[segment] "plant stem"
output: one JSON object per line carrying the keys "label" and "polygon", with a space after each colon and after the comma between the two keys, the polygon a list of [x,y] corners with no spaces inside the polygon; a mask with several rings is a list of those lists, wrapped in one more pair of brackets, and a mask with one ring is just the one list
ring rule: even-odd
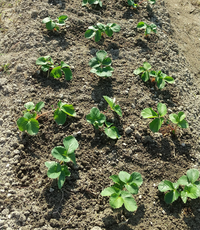
{"label": "plant stem", "polygon": [[37,120],[38,118],[51,112],[53,111],[51,110],[52,111],[47,111],[47,112],[40,114],[42,115],[37,115],[35,119]]}
{"label": "plant stem", "polygon": [[145,1],[147,0],[144,0],[139,3],[137,4],[139,5]]}

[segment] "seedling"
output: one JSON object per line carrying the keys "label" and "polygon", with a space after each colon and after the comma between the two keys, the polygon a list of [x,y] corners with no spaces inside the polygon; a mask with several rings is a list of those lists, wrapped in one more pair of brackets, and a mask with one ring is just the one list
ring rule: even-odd
{"label": "seedling", "polygon": [[172,123],[176,124],[175,128],[173,128],[170,124],[169,126],[174,134],[176,133],[176,130],[178,126],[181,128],[188,128],[189,126],[188,122],[184,119],[187,116],[183,113],[185,112],[179,112],[177,116],[177,114],[170,114],[169,117],[172,122]]}
{"label": "seedling", "polygon": [[158,113],[155,112],[152,108],[148,108],[144,109],[141,113],[141,116],[144,118],[156,118],[150,123],[149,127],[150,126],[151,131],[156,132],[158,132],[161,127],[162,123],[164,122],[164,118],[163,117],[167,112],[167,108],[165,104],[159,103],[158,103],[157,107]]}
{"label": "seedling", "polygon": [[82,2],[82,6],[84,6],[88,4],[86,3],[90,4],[94,4],[97,5],[98,3],[101,8],[102,6],[102,1],[100,0],[83,0]]}
{"label": "seedling", "polygon": [[[167,180],[161,181],[158,187],[158,190],[162,192],[167,192],[164,197],[165,202],[168,204],[170,204],[177,200],[179,197],[179,195],[184,203],[188,202],[187,201],[187,198],[195,199],[199,197],[200,195],[200,181],[196,181],[199,177],[199,171],[196,169],[190,169],[187,171],[187,175],[181,176],[177,182],[178,183],[173,183]],[[183,187],[184,185],[184,189]]]}
{"label": "seedling", "polygon": [[97,23],[97,25],[96,26],[92,26],[88,27],[88,29],[85,33],[85,38],[89,39],[95,36],[95,42],[101,41],[100,40],[102,35],[106,34],[107,36],[111,37],[113,34],[113,32],[119,32],[120,30],[120,26],[118,24],[114,23],[109,23],[106,25],[105,25],[101,23]]}
{"label": "seedling", "polygon": [[157,87],[160,89],[164,88],[166,82],[170,83],[170,84],[174,83],[174,79],[172,77],[168,76],[160,71],[150,71],[151,67],[151,66],[148,62],[144,62],[143,65],[143,67],[139,67],[138,69],[134,70],[134,74],[137,75],[141,74],[142,73],[141,77],[144,82],[148,81],[150,78],[151,82],[157,82]]}
{"label": "seedling", "polygon": [[95,107],[93,107],[90,111],[90,112],[86,117],[87,122],[93,125],[95,129],[98,129],[103,126],[104,122],[106,126],[106,128],[104,130],[105,134],[112,139],[119,139],[121,137],[118,132],[118,130],[115,126],[111,126],[114,124],[112,123],[106,122],[106,116],[102,113],[100,113],[99,109]]}
{"label": "seedling", "polygon": [[[1,65],[0,70],[1,71],[4,73],[10,74],[9,73],[9,65],[10,65],[8,62],[7,64]],[[4,54],[0,54],[0,56],[2,55]]]}
{"label": "seedling", "polygon": [[[166,115],[167,111],[167,108],[165,104],[160,103],[159,102],[157,106],[158,112],[157,114],[152,108],[148,108],[144,109],[141,113],[141,116],[144,118],[156,118],[149,124],[151,131],[156,132],[158,132],[161,127],[162,123],[163,125],[164,120],[163,116]],[[189,127],[188,123],[184,118],[187,116],[183,113],[185,112],[179,112],[178,115],[174,114],[170,114],[169,117],[172,122],[172,123],[176,124],[175,128],[168,124],[173,134],[177,133],[176,132],[177,126],[178,126],[181,128],[187,128]],[[168,121],[167,123],[169,123]]]}
{"label": "seedling", "polygon": [[[144,0],[140,2],[137,4],[134,3],[134,0],[128,0],[128,5],[133,7],[135,10],[137,7],[138,6],[147,0]],[[152,4],[152,5],[156,3],[156,0],[148,0],[149,3]]]}
{"label": "seedling", "polygon": [[96,57],[93,57],[89,62],[89,66],[93,68],[89,71],[92,73],[94,73],[101,77],[111,77],[114,70],[111,66],[112,61],[111,60],[108,56],[107,58],[107,52],[103,50],[96,52]]}
{"label": "seedling", "polygon": [[46,28],[49,30],[59,31],[60,30],[59,26],[61,26],[65,25],[65,22],[68,18],[68,16],[64,15],[62,15],[56,18],[56,20],[58,22],[53,21],[50,17],[47,17],[43,19],[42,23],[46,24]]}
{"label": "seedling", "polygon": [[55,77],[53,78],[58,78],[62,77],[62,73],[63,71],[66,80],[68,81],[72,79],[72,72],[69,66],[70,65],[68,65],[62,61],[60,66],[54,65],[53,59],[49,56],[43,56],[45,57],[40,57],[36,60],[36,64],[39,65],[41,65],[41,69],[43,72],[47,72],[48,70],[48,77],[50,71],[50,76]]}
{"label": "seedling", "polygon": [[54,161],[49,162],[45,162],[46,167],[48,167],[47,176],[50,178],[54,179],[58,178],[58,188],[61,189],[64,184],[66,176],[70,176],[71,173],[70,172],[66,163],[71,161],[76,165],[75,155],[75,151],[78,147],[79,145],[76,139],[72,136],[67,136],[69,137],[64,138],[63,142],[64,146],[58,146],[54,148],[51,152],[51,153],[56,159],[60,161],[60,163],[58,163]]}
{"label": "seedling", "polygon": [[[38,133],[39,129],[39,125],[38,118],[54,111],[55,110],[51,110],[46,112],[39,115],[37,113],[38,111],[39,113],[44,106],[44,102],[41,101],[35,105],[34,104],[33,102],[29,102],[24,105],[24,106],[26,109],[25,113],[24,111],[24,116],[18,119],[17,122],[17,123],[19,130],[23,132],[26,131],[31,135],[35,135]],[[54,118],[56,122],[58,125],[62,125],[65,123],[67,115],[72,116],[76,116],[76,114],[73,105],[69,105],[61,102],[60,100],[58,103],[58,107],[55,111],[54,114]]]}
{"label": "seedling", "polygon": [[151,32],[157,33],[156,28],[158,27],[156,25],[152,23],[153,24],[149,25],[148,24],[144,22],[140,22],[137,24],[137,28],[140,29],[145,29],[145,34],[146,38]]}
{"label": "seedling", "polygon": [[109,177],[114,183],[114,185],[110,187],[105,188],[101,193],[102,196],[110,196],[110,200],[109,202],[111,207],[115,209],[115,208],[119,208],[124,204],[125,207],[128,211],[133,212],[137,210],[137,204],[134,198],[133,199],[133,194],[138,194],[139,187],[143,182],[143,180],[140,173],[136,172],[133,172],[130,176],[130,174],[124,171],[120,171],[118,177],[117,175],[113,175]]}
{"label": "seedling", "polygon": [[116,98],[112,99],[107,96],[103,96],[103,97],[107,102],[109,105],[111,109],[111,110],[115,111],[118,115],[122,117],[122,112],[120,106],[115,104],[115,99]]}

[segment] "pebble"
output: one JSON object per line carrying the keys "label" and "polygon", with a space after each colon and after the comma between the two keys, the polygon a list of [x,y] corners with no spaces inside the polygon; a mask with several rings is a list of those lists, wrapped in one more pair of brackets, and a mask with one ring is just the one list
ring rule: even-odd
{"label": "pebble", "polygon": [[125,132],[127,135],[133,132],[133,130],[129,127],[128,126],[125,130]]}

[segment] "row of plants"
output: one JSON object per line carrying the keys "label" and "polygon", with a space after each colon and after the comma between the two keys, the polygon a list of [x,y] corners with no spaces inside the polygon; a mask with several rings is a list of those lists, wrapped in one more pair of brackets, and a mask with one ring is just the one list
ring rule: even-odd
{"label": "row of plants", "polygon": [[[101,193],[102,196],[110,196],[110,204],[112,208],[120,208],[123,204],[127,210],[132,212],[137,209],[137,205],[133,195],[137,194],[143,182],[141,174],[137,172],[129,173],[122,171],[117,175],[110,176],[115,185],[104,189]],[[66,104],[59,101],[57,108],[53,108],[46,112],[39,114],[44,106],[44,102],[39,102],[35,106],[33,102],[29,102],[24,105],[26,109],[23,116],[17,120],[17,125],[20,131],[26,131],[31,135],[36,135],[39,130],[39,124],[38,119],[43,115],[52,113],[55,121],[58,125],[62,125],[66,122],[67,116],[75,117],[76,113],[73,105]],[[63,146],[57,146],[51,152],[52,156],[60,162],[50,161],[45,162],[47,169],[47,176],[53,179],[57,179],[59,190],[64,184],[66,176],[70,176],[70,172],[68,168],[67,163],[71,161],[76,165],[75,150],[80,146],[74,136],[69,136],[63,139]],[[200,182],[198,181],[199,173],[197,169],[189,169],[186,175],[182,176],[175,184],[166,180],[161,182],[158,187],[159,191],[166,193],[164,198],[167,204],[174,202],[180,196],[185,204],[188,198],[195,199],[200,196]],[[94,106],[86,116],[87,122],[93,125],[95,130],[97,129],[105,133],[110,139],[119,139],[120,137],[117,127],[113,126],[113,123],[108,122],[105,115],[97,108]],[[42,71],[47,72],[47,76],[59,78],[64,74],[66,81],[72,80],[72,72],[69,65],[64,62],[54,64],[53,59],[49,56],[44,56],[37,59],[36,64],[41,66]],[[112,61],[105,50],[99,50],[96,54],[88,63],[91,68],[90,72],[95,74],[100,77],[110,78],[114,69],[111,67]],[[135,75],[141,75],[142,80],[147,83],[148,79],[157,84],[158,89],[163,89],[166,83],[174,83],[174,79],[158,70],[151,70],[151,65],[145,61],[142,66],[133,71]],[[100,41],[101,37],[106,35],[111,37],[114,32],[119,32],[121,28],[115,23],[109,23],[105,25],[101,23],[96,23],[98,25],[90,26],[85,33],[85,38],[94,38],[96,42]],[[142,118],[151,118],[155,119],[149,124],[151,131],[158,132],[164,122],[164,117],[167,113],[167,108],[165,104],[157,103],[158,114],[151,108],[144,109],[141,113]],[[184,111],[177,114],[169,114],[170,121],[175,124],[175,128],[171,126],[168,119],[166,122],[171,129],[172,133],[176,133],[177,127],[184,128],[188,128],[188,124],[185,118]],[[53,20],[49,17],[43,19],[42,23],[46,24],[47,30],[59,31],[61,26],[65,26],[65,21],[69,18],[65,15],[62,15]],[[148,25],[146,22],[140,22],[136,25],[138,29],[145,29],[145,37],[152,32],[157,33],[155,24]],[[111,108],[117,115],[122,117],[122,111],[119,105],[115,104],[115,100],[107,96],[103,96]],[[82,5],[93,4],[103,7],[101,0],[83,0]],[[128,0],[128,5],[137,8],[143,1],[137,4],[132,0]],[[156,0],[148,0],[149,3],[155,4]]]}

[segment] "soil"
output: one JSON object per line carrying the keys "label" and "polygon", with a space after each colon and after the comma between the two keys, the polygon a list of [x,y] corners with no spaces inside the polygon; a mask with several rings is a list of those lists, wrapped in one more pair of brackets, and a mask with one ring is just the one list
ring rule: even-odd
{"label": "soil", "polygon": [[[200,8],[199,1],[178,0],[175,5],[172,0],[159,1],[153,6],[143,2],[137,10],[131,9],[125,0],[117,0],[103,1],[103,7],[81,6],[81,1],[31,0],[6,1],[1,0],[0,41],[0,61],[1,65],[0,80],[1,109],[0,128],[1,163],[0,172],[0,229],[12,230],[45,229],[125,230],[188,229],[198,230],[200,225],[200,199],[188,199],[186,205],[179,199],[169,206],[164,201],[164,194],[159,192],[157,186],[163,180],[176,181],[191,168],[199,169],[200,133],[199,117],[200,107],[200,73],[199,69],[200,63],[199,49],[200,43]],[[138,206],[137,212],[131,213],[122,208],[113,210],[109,205],[109,199],[100,195],[101,191],[112,184],[110,176],[121,171],[142,173],[143,182],[138,194],[134,196]],[[53,119],[53,112],[39,118],[40,129],[37,135],[32,136],[18,130],[16,120],[23,115],[24,104],[30,101],[36,102],[45,101],[45,106],[42,111],[50,111],[52,104],[54,108],[60,100],[73,105],[77,114],[75,118],[68,117],[64,126],[58,126]],[[56,181],[47,177],[46,161],[55,160],[50,152],[54,147],[63,145],[63,138],[73,134],[79,143],[79,148],[75,151],[77,164],[68,163],[71,176],[66,178],[64,186],[59,190]],[[149,127],[150,120],[141,118],[141,111],[145,108],[152,107],[155,111],[158,102],[165,103],[168,109],[168,114],[184,111],[189,125],[188,129],[177,129],[177,135],[171,134],[165,124],[161,133],[152,133]],[[113,122],[122,137],[118,140],[110,139],[100,132],[95,132],[93,127],[86,121],[85,117],[93,106],[105,112],[108,121]],[[64,78],[54,79],[43,73],[35,63],[38,57],[50,55],[55,62],[65,61],[72,68],[73,78],[69,83]],[[144,83],[139,76],[134,76],[133,71],[141,65],[147,60],[154,70],[161,70],[176,80],[174,85],[167,84],[161,91],[151,82]],[[89,61],[99,50],[105,50],[111,58],[114,71],[111,78],[104,79],[90,73]],[[85,39],[84,34],[88,27],[98,22],[105,23],[113,22],[121,25],[121,31],[110,37],[103,38],[97,43],[92,39]],[[41,20],[48,16],[54,18],[65,13],[69,18],[65,26],[58,32],[47,31]],[[135,26],[141,21],[157,24],[157,34],[152,34],[145,38],[144,31],[138,31]],[[123,111],[122,118],[107,109],[107,104],[103,97],[105,95],[116,99]]]}

